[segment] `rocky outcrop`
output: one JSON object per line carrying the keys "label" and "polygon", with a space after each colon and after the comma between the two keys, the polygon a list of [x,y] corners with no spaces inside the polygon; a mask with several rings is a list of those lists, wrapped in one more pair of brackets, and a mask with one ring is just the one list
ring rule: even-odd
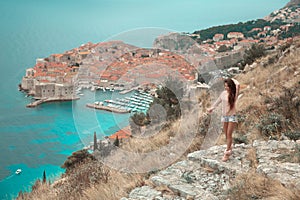
{"label": "rocky outcrop", "polygon": [[[283,141],[256,141],[251,145],[240,144],[234,146],[233,154],[228,162],[222,162],[221,159],[225,146],[215,146],[205,150],[194,152],[188,155],[187,159],[174,164],[166,169],[151,177],[150,180],[152,182],[151,186],[144,186],[131,191],[128,198],[122,198],[122,200],[140,200],[144,199],[167,200],[171,200],[199,199],[203,200],[226,199],[226,196],[232,187],[231,183],[237,175],[248,172],[250,170],[256,169],[256,172],[281,182],[281,184],[287,187],[291,184],[300,190],[300,167],[299,163],[293,163],[289,160],[280,159],[284,155],[290,155],[299,147],[297,143],[289,140]],[[249,157],[249,151],[255,152],[256,165],[253,168],[253,158]]]}
{"label": "rocky outcrop", "polygon": [[153,45],[154,48],[162,49],[181,54],[201,54],[203,53],[198,46],[198,43],[190,37],[186,35],[178,33],[170,33],[170,34],[157,37],[154,42]]}
{"label": "rocky outcrop", "polygon": [[207,55],[199,45],[196,40],[193,39],[189,36],[184,34],[176,33],[171,33],[167,35],[163,35],[156,38],[153,44],[153,48],[161,49],[164,50],[172,52],[176,54],[182,55],[189,63],[196,67],[198,67],[203,61],[207,56]]}

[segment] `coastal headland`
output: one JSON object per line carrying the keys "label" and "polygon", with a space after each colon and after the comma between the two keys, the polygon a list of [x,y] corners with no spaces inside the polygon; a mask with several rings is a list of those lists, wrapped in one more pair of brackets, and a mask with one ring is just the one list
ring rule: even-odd
{"label": "coastal headland", "polygon": [[[120,87],[128,90],[139,85],[146,85],[151,81],[167,77],[166,72],[178,72],[187,83],[185,89],[189,98],[198,100],[193,106],[184,110],[188,115],[176,121],[171,121],[166,129],[158,131],[150,137],[133,137],[135,136],[146,136],[143,131],[132,133],[126,128],[98,143],[95,132],[94,136],[93,155],[99,154],[99,160],[113,163],[115,168],[107,169],[102,162],[95,162],[86,151],[74,152],[64,164],[72,164],[62,178],[53,184],[35,185],[36,190],[27,196],[20,193],[19,198],[31,199],[56,198],[81,198],[92,199],[121,199],[125,200],[144,199],[300,199],[299,166],[300,159],[299,112],[299,66],[300,50],[299,23],[292,22],[295,17],[299,20],[300,5],[293,7],[286,7],[261,20],[254,20],[250,22],[212,28],[208,30],[196,31],[192,34],[181,34],[175,33],[159,37],[155,42],[156,49],[141,49],[117,42],[102,43],[95,46],[91,44],[91,48],[80,63],[75,63],[77,71],[71,79],[76,94],[82,87],[90,89]],[[206,93],[200,98],[197,91],[203,89],[208,90],[215,77],[237,74],[236,78],[243,84],[239,98],[239,121],[234,134],[233,154],[227,162],[221,161],[226,139],[224,134],[211,136],[211,122],[215,116],[205,114],[210,95]],[[182,145],[185,151],[175,161],[160,169],[155,166],[145,173],[127,173],[139,166],[148,167],[174,156]],[[45,89],[44,96],[60,94],[56,84],[68,84],[69,75],[64,73],[63,78],[58,82],[47,80],[42,84],[54,85],[54,89]],[[33,79],[34,88],[28,90],[34,96],[40,96],[37,89],[43,79],[39,76],[35,77],[35,69],[28,71],[28,86]],[[183,146],[181,141],[193,135],[193,142]],[[159,149],[168,150],[154,156],[146,157]],[[253,54],[259,51],[261,46],[264,52],[261,56]],[[210,79],[203,78],[202,73],[208,74]],[[48,75],[47,69],[42,64],[42,70]],[[96,108],[99,104],[91,104],[90,107]],[[134,156],[127,156],[129,151],[134,153]],[[199,113],[196,107],[204,108]],[[120,142],[119,137],[128,138]],[[178,124],[183,130],[178,132]],[[164,148],[171,144],[173,148]],[[66,56],[67,61],[73,59]],[[135,155],[143,155],[135,159]],[[112,140],[119,141],[113,144]],[[120,53],[120,48],[125,51]],[[133,165],[128,164],[131,160]],[[40,79],[37,84],[36,79]]]}
{"label": "coastal headland", "polygon": [[[265,18],[237,24],[214,27],[192,33],[174,33],[158,36],[155,40],[151,49],[141,48],[119,41],[110,41],[93,44],[89,42],[78,47],[59,54],[53,54],[45,58],[38,58],[34,66],[27,69],[19,88],[37,99],[53,98],[57,100],[73,100],[79,97],[81,89],[88,88],[94,91],[100,88],[112,90],[116,87],[120,90],[129,90],[136,87],[144,87],[150,84],[161,83],[166,77],[176,75],[176,79],[182,79],[186,83],[186,87],[192,96],[200,90],[207,86],[199,86],[198,82],[210,84],[211,77],[229,76],[240,72],[244,67],[244,54],[253,45],[264,44],[266,50],[273,51],[285,45],[297,32],[299,25],[295,22],[299,18],[300,10],[299,6],[293,4],[292,7],[286,7],[272,13]],[[40,101],[31,105],[38,105]]]}

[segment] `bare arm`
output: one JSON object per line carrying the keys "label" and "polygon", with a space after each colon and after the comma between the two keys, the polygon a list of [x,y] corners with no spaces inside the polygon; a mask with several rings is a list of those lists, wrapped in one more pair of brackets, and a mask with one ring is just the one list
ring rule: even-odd
{"label": "bare arm", "polygon": [[237,80],[232,78],[232,79],[234,82],[236,86],[236,94],[235,99],[237,99],[239,94],[240,88],[240,84]]}
{"label": "bare arm", "polygon": [[210,113],[221,103],[221,98],[222,92],[221,94],[211,107],[206,110]]}

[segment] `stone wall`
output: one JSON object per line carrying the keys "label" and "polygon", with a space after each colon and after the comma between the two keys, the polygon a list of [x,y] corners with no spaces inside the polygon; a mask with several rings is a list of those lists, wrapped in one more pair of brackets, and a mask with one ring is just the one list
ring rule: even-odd
{"label": "stone wall", "polygon": [[55,87],[55,96],[58,97],[72,97],[74,94],[74,86],[71,84],[56,84]]}
{"label": "stone wall", "polygon": [[35,98],[39,99],[42,98],[56,97],[60,98],[64,97],[68,97],[72,98],[74,95],[74,86],[71,84],[64,84],[46,83],[40,83],[35,85]]}
{"label": "stone wall", "polygon": [[25,90],[29,91],[34,89],[35,81],[35,79],[24,77],[22,79],[21,86],[23,90]]}
{"label": "stone wall", "polygon": [[35,87],[35,97],[38,98],[43,98],[54,97],[55,95],[55,84],[51,83],[39,83],[41,84],[36,84]]}
{"label": "stone wall", "polygon": [[215,56],[215,60],[216,66],[220,69],[222,69],[230,67],[235,64],[243,60],[243,55],[244,55],[243,51],[238,51],[236,52],[231,52],[227,54],[229,55],[223,55],[216,57]]}

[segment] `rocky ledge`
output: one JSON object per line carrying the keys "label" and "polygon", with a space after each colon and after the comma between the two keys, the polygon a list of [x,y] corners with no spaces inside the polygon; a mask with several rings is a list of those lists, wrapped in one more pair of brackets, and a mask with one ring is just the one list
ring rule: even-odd
{"label": "rocky ledge", "polygon": [[226,162],[221,161],[222,156],[225,146],[215,146],[208,149],[194,152],[188,155],[187,159],[174,164],[166,169],[151,177],[150,182],[147,186],[136,188],[130,192],[129,197],[125,197],[120,200],[147,200],[151,199],[158,200],[175,200],[198,199],[204,200],[225,199],[232,186],[231,184],[235,177],[240,174],[249,172],[253,170],[265,176],[279,181],[283,186],[288,187],[292,185],[300,190],[300,167],[299,163],[293,163],[292,155],[299,154],[300,141],[295,142],[289,140],[277,141],[272,140],[268,141],[254,141],[252,145],[239,144],[234,146],[233,154],[230,159]]}

